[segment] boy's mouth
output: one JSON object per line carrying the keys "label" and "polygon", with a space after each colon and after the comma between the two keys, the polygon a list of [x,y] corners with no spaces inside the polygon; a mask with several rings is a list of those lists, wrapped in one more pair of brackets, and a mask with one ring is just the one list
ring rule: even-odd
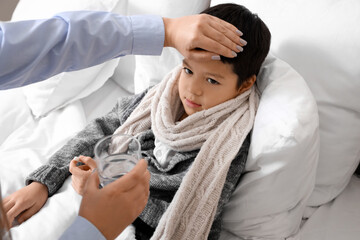
{"label": "boy's mouth", "polygon": [[193,108],[197,108],[202,106],[190,100],[185,98],[185,103],[188,107]]}

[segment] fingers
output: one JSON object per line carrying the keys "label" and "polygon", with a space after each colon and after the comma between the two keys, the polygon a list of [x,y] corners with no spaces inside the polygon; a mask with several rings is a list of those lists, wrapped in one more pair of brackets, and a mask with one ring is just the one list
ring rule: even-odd
{"label": "fingers", "polygon": [[[96,163],[91,157],[81,156],[80,156],[75,158],[71,161],[69,166],[69,170],[72,174],[72,185],[75,191],[79,194],[83,196],[85,191],[86,183],[88,180],[93,170],[96,169]],[[83,163],[83,165],[78,165],[79,162]],[[95,188],[98,189],[98,186]]]}
{"label": "fingers", "polygon": [[7,197],[3,199],[3,203],[4,211],[7,212],[16,204],[12,201],[8,199],[10,198],[8,197]]}
{"label": "fingers", "polygon": [[[211,22],[210,20],[208,24],[212,27],[208,29],[214,31],[209,33],[213,34],[218,33],[214,36],[218,38],[216,40],[221,41],[219,40],[224,39],[224,34],[226,40],[230,40],[226,42],[228,43],[233,43],[237,45],[241,44],[240,43],[240,37],[238,32],[242,33],[238,30],[232,25],[216,17],[212,16],[210,16],[211,18]],[[235,50],[234,46],[233,49]]]}
{"label": "fingers", "polygon": [[[234,57],[243,50],[242,46],[246,45],[246,41],[240,38],[242,34],[236,27],[229,23],[216,17],[205,14],[198,15],[188,16],[172,19],[164,18],[165,32],[165,37],[164,46],[175,47],[185,58],[200,57],[208,57],[207,60],[211,60],[214,55],[216,60],[219,60],[220,55],[230,58]],[[198,54],[193,55],[193,50],[199,49],[199,48],[215,54],[210,55]]]}
{"label": "fingers", "polygon": [[97,166],[95,160],[90,157],[84,156],[79,156],[79,161],[90,167],[91,170],[95,169]]}
{"label": "fingers", "polygon": [[[203,50],[195,49],[190,50],[188,56],[183,56],[189,59],[198,59],[198,58],[199,56],[203,57],[207,56],[207,59],[203,59],[205,60],[210,60],[212,56],[218,56],[220,55],[231,58],[238,56],[236,52],[228,48],[227,46],[223,45],[211,38],[207,38],[204,36],[201,40],[201,44],[199,41],[199,45],[203,46]],[[204,51],[205,49],[208,53],[209,54],[202,53],[200,52],[206,52]],[[215,60],[221,60],[219,59],[212,59]],[[201,54],[198,54],[196,53],[200,53]],[[199,59],[199,60],[203,60],[201,59]]]}
{"label": "fingers", "polygon": [[214,16],[207,14],[200,14],[203,15],[209,16],[208,17],[216,22],[226,28],[230,31],[235,33],[239,36],[242,36],[243,34],[242,32],[233,25],[232,24],[221,19],[215,16]]}
{"label": "fingers", "polygon": [[36,182],[32,182],[32,183],[25,187],[13,193],[6,198],[3,201],[8,220],[11,225],[14,220],[18,215],[31,209],[28,213],[25,214],[23,221],[28,218],[32,216],[34,213],[38,212],[45,203],[48,197],[48,191],[46,186],[40,183]]}
{"label": "fingers", "polygon": [[16,216],[21,213],[24,209],[19,207],[20,206],[16,205],[16,202],[12,200],[12,195],[9,196],[3,200],[3,204],[5,213],[6,213],[7,219],[9,223],[9,227],[12,227],[12,224]]}
{"label": "fingers", "polygon": [[201,48],[210,51],[215,52],[221,55],[231,58],[235,56],[234,52],[239,52],[243,49],[240,47],[244,45],[244,41],[241,41],[240,35],[243,35],[236,27],[229,23],[216,17],[206,14],[201,14],[198,18],[198,32],[203,34],[203,36],[200,35],[198,39],[201,41],[201,45],[203,44],[202,40],[207,39],[205,38],[211,39],[213,43],[210,45],[205,45],[206,47],[197,46]]}
{"label": "fingers", "polygon": [[12,223],[15,217],[12,213],[9,213],[10,210],[14,207],[15,203],[11,201],[9,201],[5,202],[5,198],[3,202],[4,210],[4,211],[6,215],[7,220],[9,224],[9,227],[13,226],[12,225]]}
{"label": "fingers", "polygon": [[[206,50],[200,49],[194,49],[187,51],[187,55],[184,55],[185,58],[194,60],[199,61],[220,60],[222,60],[221,59],[220,55],[227,57],[229,56],[228,54],[231,54],[231,58],[237,56],[238,53],[234,53],[236,52],[230,50],[226,47],[216,42],[211,39],[202,39],[202,44],[203,46],[207,45],[207,49]],[[224,54],[224,52],[228,52],[227,55]],[[222,54],[219,55],[219,52],[222,52]]]}
{"label": "fingers", "polygon": [[191,50],[190,52],[189,50],[189,55],[184,57],[198,61],[209,61],[209,59],[214,60],[221,60],[221,59],[220,55],[217,54],[212,52],[201,50]]}
{"label": "fingers", "polygon": [[205,30],[207,30],[204,34],[208,37],[221,44],[228,48],[232,49],[232,50],[237,52],[241,51],[241,47],[240,49],[239,46],[245,46],[247,42],[241,38],[236,34],[234,32],[230,31],[225,27],[213,21],[208,24],[212,27]]}
{"label": "fingers", "polygon": [[27,220],[28,219],[40,210],[41,207],[38,207],[35,205],[31,207],[30,208],[19,215],[17,219],[18,223],[20,224]]}
{"label": "fingers", "polygon": [[77,172],[77,169],[76,171],[78,161],[74,159],[70,161],[69,167],[69,171],[73,174]]}
{"label": "fingers", "polygon": [[231,24],[216,17],[208,15],[210,19],[209,24],[210,28],[204,28],[204,35],[213,41],[210,46],[210,43],[206,49],[206,50],[218,53],[223,56],[231,58],[236,56],[235,52],[237,53],[243,51],[243,47],[248,43],[246,41],[240,38],[241,33],[236,27]]}
{"label": "fingers", "polygon": [[236,44],[238,40],[243,34],[243,33],[233,25],[232,24],[221,19],[217,17],[206,14],[204,15],[206,15],[213,19],[216,24],[212,24],[211,22],[212,27],[216,28],[219,31],[225,33],[229,32],[230,33],[236,33],[234,34],[227,34],[228,37],[232,39]]}
{"label": "fingers", "polygon": [[[96,167],[96,162],[90,157],[83,156],[79,156],[70,161],[69,170],[73,175],[82,175],[86,174],[86,171],[93,171],[97,166]],[[78,165],[79,161],[80,162],[84,163],[84,165]]]}
{"label": "fingers", "polygon": [[79,176],[83,175],[89,170],[90,170],[89,166],[85,165],[83,165],[77,166],[77,165],[79,161],[75,160],[71,160],[69,167],[69,171],[73,174],[71,175]]}
{"label": "fingers", "polygon": [[26,207],[22,208],[18,205],[15,204],[13,207],[6,212],[8,221],[11,228],[12,226],[12,224],[15,218],[22,212],[28,208]]}

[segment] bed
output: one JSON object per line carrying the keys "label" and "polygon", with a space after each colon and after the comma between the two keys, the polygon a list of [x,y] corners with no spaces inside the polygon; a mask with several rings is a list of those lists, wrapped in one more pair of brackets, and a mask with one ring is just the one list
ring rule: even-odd
{"label": "bed", "polygon": [[[262,95],[258,112],[255,122],[249,156],[246,168],[247,172],[226,208],[223,219],[224,230],[220,239],[294,239],[317,240],[360,239],[360,178],[353,174],[360,162],[360,69],[358,60],[360,56],[360,29],[356,26],[360,19],[360,2],[356,0],[325,0],[311,1],[297,0],[291,1],[241,0],[233,2],[247,6],[251,11],[258,13],[272,32],[271,52],[263,65],[257,84]],[[162,56],[128,56],[76,72],[62,73],[44,82],[25,87],[0,92],[0,127],[0,177],[2,196],[6,196],[24,186],[24,179],[33,170],[45,162],[59,148],[91,120],[108,112],[113,106],[119,96],[130,95],[158,82],[171,69],[181,62],[181,56],[173,49],[164,49]],[[175,17],[197,13],[209,6],[227,2],[223,0],[175,0],[171,1],[119,0],[94,1],[86,0],[20,0],[11,20],[49,17],[58,12],[83,9],[109,11],[125,14],[159,14],[166,17]],[[70,224],[77,214],[81,198],[71,187],[71,179],[67,179],[59,192],[50,198],[39,212],[23,224],[12,228],[11,232],[14,239],[57,239]],[[124,234],[117,239],[125,239]]]}

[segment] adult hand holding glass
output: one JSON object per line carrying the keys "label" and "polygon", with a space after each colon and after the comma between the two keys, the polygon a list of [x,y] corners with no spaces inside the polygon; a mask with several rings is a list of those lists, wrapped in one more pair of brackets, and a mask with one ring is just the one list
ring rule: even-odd
{"label": "adult hand holding glass", "polygon": [[113,239],[119,235],[124,229],[136,219],[146,206],[149,195],[149,188],[150,174],[147,168],[147,162],[142,159],[131,171],[115,181],[107,185],[103,188],[99,190],[99,180],[97,171],[94,171],[89,177],[85,185],[83,196],[79,212],[79,216],[86,218],[89,221],[104,235],[106,239]]}

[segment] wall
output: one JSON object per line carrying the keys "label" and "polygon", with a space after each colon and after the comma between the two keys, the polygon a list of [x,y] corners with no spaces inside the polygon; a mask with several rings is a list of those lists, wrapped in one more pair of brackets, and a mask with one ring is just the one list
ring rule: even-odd
{"label": "wall", "polygon": [[6,21],[10,20],[13,12],[19,0],[0,0],[0,21]]}

